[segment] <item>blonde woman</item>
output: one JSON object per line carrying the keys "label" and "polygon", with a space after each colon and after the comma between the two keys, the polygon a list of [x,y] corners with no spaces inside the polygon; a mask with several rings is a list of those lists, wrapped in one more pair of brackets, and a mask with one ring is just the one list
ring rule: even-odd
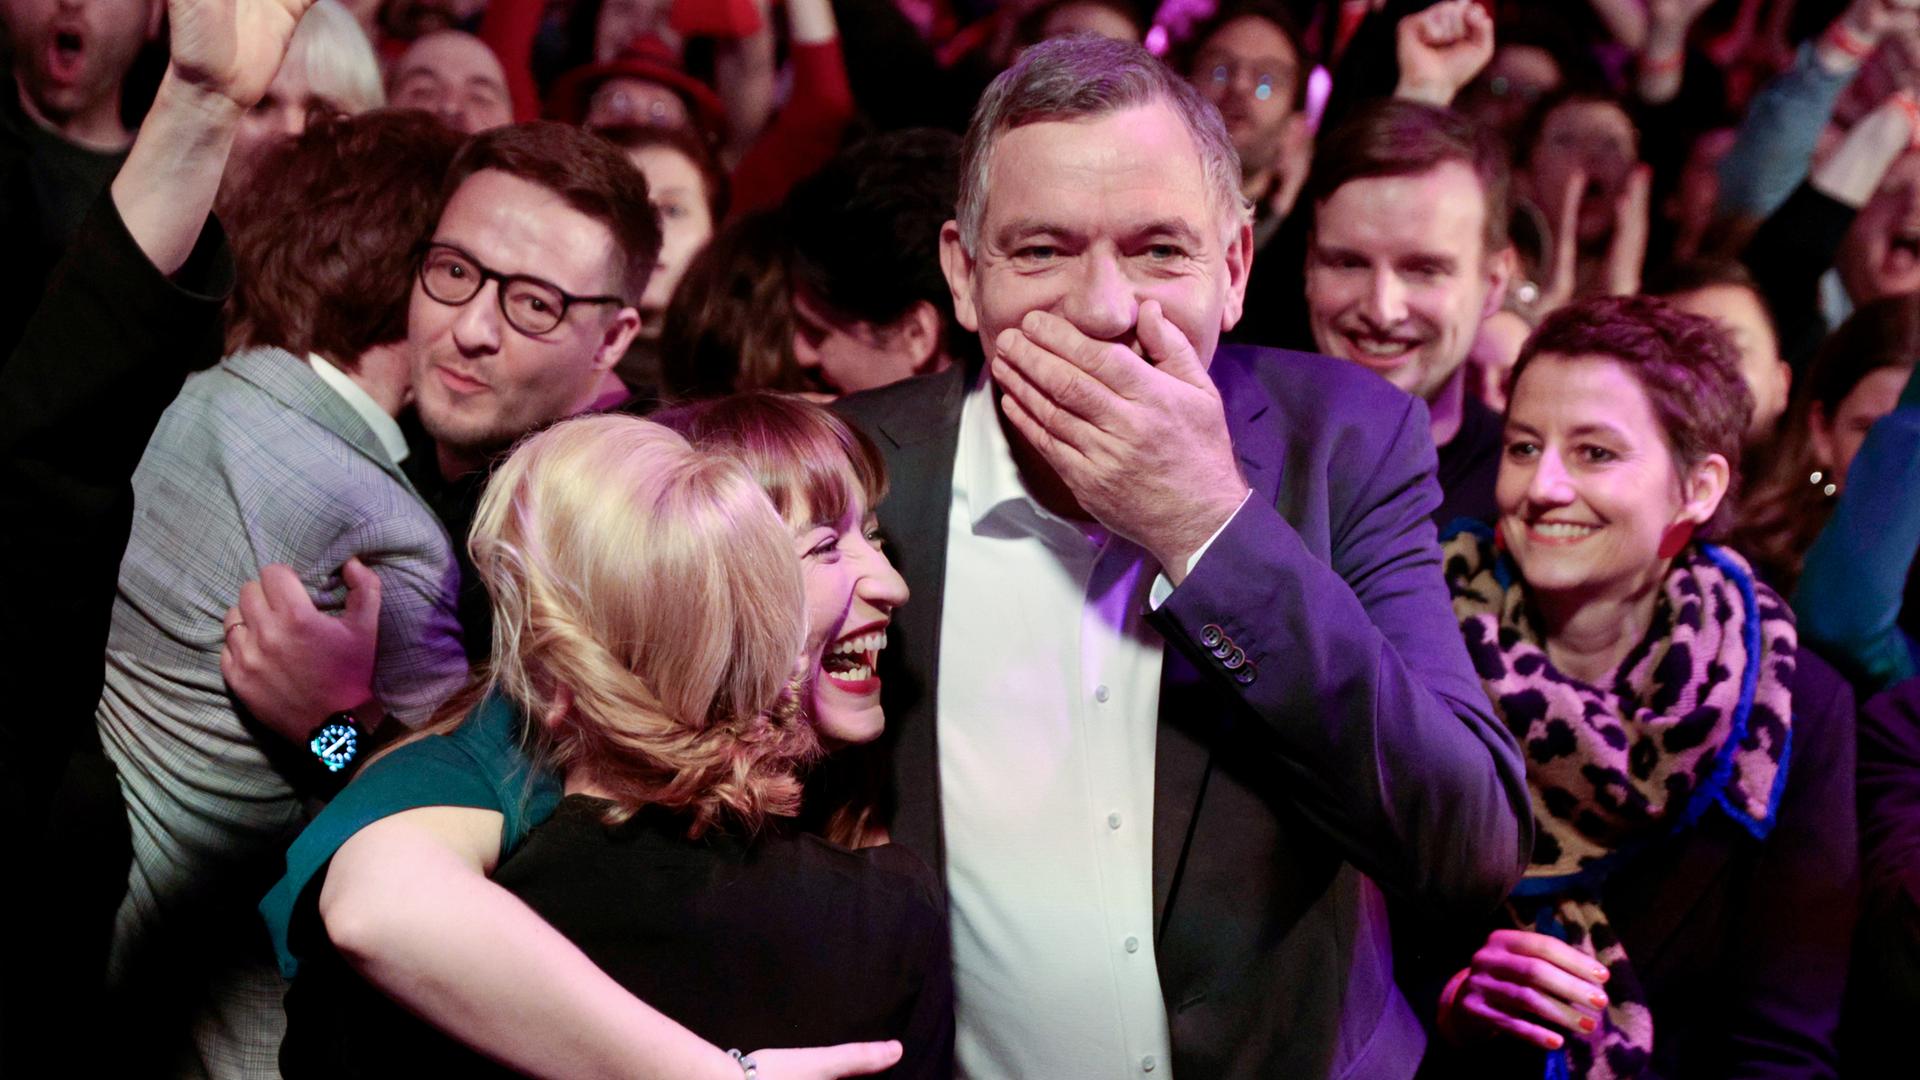
{"label": "blonde woman", "polygon": [[[289,853],[290,873],[263,905],[289,975],[303,958],[302,983],[291,996],[296,1024],[282,1061],[289,1075],[338,1067],[299,1038],[315,970],[346,962],[380,988],[467,1043],[534,1075],[740,1076],[743,1070],[717,1048],[688,1031],[707,1032],[664,996],[643,992],[588,942],[570,943],[485,874],[552,810],[558,795],[550,770],[529,758],[518,739],[514,710],[480,707],[467,716],[458,701],[446,711],[466,721],[445,734],[406,745],[369,767],[314,824]],[[793,399],[761,395],[681,409],[667,418],[701,445],[746,463],[785,521],[786,565],[798,566],[807,604],[803,712],[825,747],[848,746],[877,738],[882,725],[871,652],[906,589],[873,542],[871,507],[884,489],[884,475],[873,447],[825,410]],[[950,1033],[943,928],[916,1014],[861,1038],[901,1038],[907,1045],[902,1075],[943,1074]],[[862,1075],[894,1063],[899,1044],[758,1052],[760,1078]],[[808,817],[825,833],[851,843],[883,840],[856,797],[860,772],[842,752],[834,770],[852,782],[810,786]],[[836,1000],[825,1026],[799,1017],[761,1046],[823,1041],[846,1030],[847,1001],[798,993],[789,973],[769,1001]],[[654,609],[674,613],[683,637],[703,625],[688,602],[674,600]],[[700,970],[728,987],[746,976],[713,955]],[[589,489],[604,492],[615,474],[597,463],[580,469]],[[904,856],[881,848],[860,858],[890,864]],[[307,1032],[325,1042],[324,1017]],[[346,1053],[369,1041],[365,1034],[347,1041]],[[808,931],[820,944],[827,921]],[[631,926],[611,939],[632,940]],[[664,1007],[671,1020],[640,1000]]]}

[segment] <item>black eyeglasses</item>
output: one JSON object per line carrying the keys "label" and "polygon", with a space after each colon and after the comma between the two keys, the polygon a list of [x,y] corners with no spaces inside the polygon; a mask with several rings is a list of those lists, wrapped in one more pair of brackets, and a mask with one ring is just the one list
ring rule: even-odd
{"label": "black eyeglasses", "polygon": [[496,300],[504,318],[515,329],[532,337],[549,333],[561,324],[571,306],[578,304],[626,304],[624,298],[613,296],[575,296],[544,280],[527,275],[503,274],[486,267],[460,248],[437,242],[427,244],[420,262],[419,279],[426,294],[436,302],[458,307],[472,300],[490,279],[499,283]]}

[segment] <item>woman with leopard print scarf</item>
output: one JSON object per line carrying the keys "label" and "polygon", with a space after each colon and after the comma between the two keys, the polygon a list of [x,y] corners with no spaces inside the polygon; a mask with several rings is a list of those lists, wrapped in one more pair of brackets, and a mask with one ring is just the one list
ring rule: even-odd
{"label": "woman with leopard print scarf", "polygon": [[1445,568],[1466,642],[1493,705],[1526,750],[1536,837],[1529,868],[1494,929],[1443,990],[1437,1024],[1448,1045],[1436,1051],[1428,1072],[1583,1078],[1830,1075],[1857,886],[1851,694],[1828,667],[1798,649],[1791,611],[1734,552],[1700,540],[1723,527],[1751,401],[1730,346],[1715,325],[1652,299],[1629,297],[1584,301],[1547,318],[1526,345],[1512,374],[1495,527],[1463,529],[1447,544]]}

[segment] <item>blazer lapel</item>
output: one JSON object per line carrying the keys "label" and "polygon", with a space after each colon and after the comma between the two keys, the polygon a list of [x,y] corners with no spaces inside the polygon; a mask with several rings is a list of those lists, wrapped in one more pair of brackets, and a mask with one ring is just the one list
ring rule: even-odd
{"label": "blazer lapel", "polygon": [[303,359],[279,347],[263,347],[244,350],[229,357],[222,365],[229,373],[249,383],[297,413],[304,415],[347,443],[418,497],[418,492],[382,446],[377,436],[351,405],[316,375]]}
{"label": "blazer lapel", "polygon": [[[1156,929],[1164,927],[1165,913],[1191,845],[1193,825],[1211,767],[1213,736],[1232,706],[1198,672],[1179,648],[1164,648],[1155,762],[1153,866],[1153,892]],[[1231,349],[1223,348],[1209,369],[1221,394],[1229,430],[1244,477],[1252,491],[1248,499],[1276,503],[1280,476],[1278,441],[1262,437],[1255,423],[1270,409],[1261,387]]]}
{"label": "blazer lapel", "polygon": [[961,408],[967,387],[966,372],[958,368],[845,400],[835,407],[874,436],[889,466],[889,493],[877,510],[892,561],[910,587],[910,601],[895,613],[881,667],[887,730],[875,748],[887,774],[883,786],[892,804],[885,807],[893,840],[924,858],[936,871],[944,889],[944,851],[939,784],[936,696],[952,479]]}

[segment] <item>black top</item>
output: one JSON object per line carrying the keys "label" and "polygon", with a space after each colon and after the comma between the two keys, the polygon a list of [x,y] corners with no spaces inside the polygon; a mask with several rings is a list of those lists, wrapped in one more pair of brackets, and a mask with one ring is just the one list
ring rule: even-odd
{"label": "black top", "polygon": [[0,64],[0,235],[8,236],[8,257],[0,266],[0,356],[11,351],[37,305],[54,266],[77,235],[86,216],[126,158],[127,151],[99,152],[70,142],[41,127],[24,112],[12,70]]}
{"label": "black top", "polygon": [[1859,801],[1863,880],[1863,908],[1849,984],[1843,1045],[1851,1063],[1869,1072],[1876,1055],[1903,1052],[1913,1014],[1920,1006],[1920,677],[1903,681],[1866,704],[1859,713]]}
{"label": "black top", "polygon": [[1454,437],[1438,449],[1438,479],[1442,492],[1442,503],[1433,515],[1433,522],[1443,531],[1457,519],[1464,518],[1490,523],[1498,516],[1495,491],[1502,449],[1503,418],[1471,392],[1464,396],[1462,423]]}
{"label": "black top", "polygon": [[450,480],[440,472],[436,445],[412,409],[402,415],[400,423],[409,447],[408,458],[399,466],[450,536],[461,580],[456,611],[469,661],[477,665],[487,660],[491,646],[492,612],[489,598],[474,565],[466,542],[491,470],[481,469]]}
{"label": "black top", "polygon": [[[113,781],[56,802],[54,795],[71,749],[97,743],[93,716],[102,688],[104,654],[118,574],[134,511],[131,477],[160,418],[190,370],[213,363],[220,356],[222,307],[234,274],[223,233],[209,217],[189,260],[170,278],[158,272],[132,238],[111,199],[101,196],[42,293],[36,281],[31,299],[39,303],[0,364],[0,563],[15,569],[0,620],[0,680],[14,690],[0,726],[0,816],[9,823],[16,857],[37,867],[44,888],[6,890],[0,901],[0,921],[36,929],[15,939],[0,976],[0,1077],[86,1073],[89,1048],[47,1036],[51,1024],[92,1012],[52,987],[86,982],[88,952],[104,958],[104,937],[82,941],[61,929],[92,916],[85,903],[105,900],[107,922],[126,879],[126,841],[126,816]],[[9,270],[28,246],[21,232],[0,231],[9,241]],[[87,864],[88,878],[51,870],[70,857]],[[61,833],[42,850],[43,826],[56,814]],[[103,967],[90,972],[96,989]]]}
{"label": "black top", "polygon": [[1829,328],[1819,305],[1819,281],[1833,262],[1858,211],[1803,182],[1759,227],[1741,257],[1756,280],[1777,328],[1781,356],[1790,362],[1796,379],[1802,376]]}
{"label": "black top", "polygon": [[1303,202],[1297,204],[1275,227],[1266,241],[1257,248],[1250,271],[1241,319],[1223,337],[1222,342],[1294,349],[1316,353],[1305,297],[1304,270],[1312,212]]}
{"label": "black top", "polygon": [[[1607,879],[1604,907],[1647,994],[1654,1019],[1654,1052],[1648,1076],[1671,1078],[1732,1077],[1811,1078],[1835,1075],[1835,1040],[1860,889],[1860,863],[1855,808],[1855,708],[1850,688],[1831,667],[1802,648],[1791,683],[1793,722],[1786,780],[1772,831],[1763,843],[1715,809],[1692,827],[1650,843]],[[1423,1079],[1539,1078],[1544,1066],[1542,1054],[1515,1040],[1505,1038],[1464,1050],[1435,1043],[1422,1069]],[[1466,965],[1485,933],[1466,941],[1441,965],[1448,974]]]}
{"label": "black top", "polygon": [[[891,845],[849,852],[810,835],[767,834],[752,843],[720,834],[689,841],[682,820],[648,811],[619,828],[603,825],[599,800],[571,795],[498,870],[494,880],[523,900],[633,994],[717,1045],[744,1050],[898,1038],[905,1046],[905,1058],[884,1077],[943,1078],[952,1073],[953,1009],[946,920],[931,870],[907,850]],[[285,1076],[493,1076],[502,1070],[388,1003],[329,958],[325,971],[308,964],[287,1000],[290,1031],[280,1059]]]}

